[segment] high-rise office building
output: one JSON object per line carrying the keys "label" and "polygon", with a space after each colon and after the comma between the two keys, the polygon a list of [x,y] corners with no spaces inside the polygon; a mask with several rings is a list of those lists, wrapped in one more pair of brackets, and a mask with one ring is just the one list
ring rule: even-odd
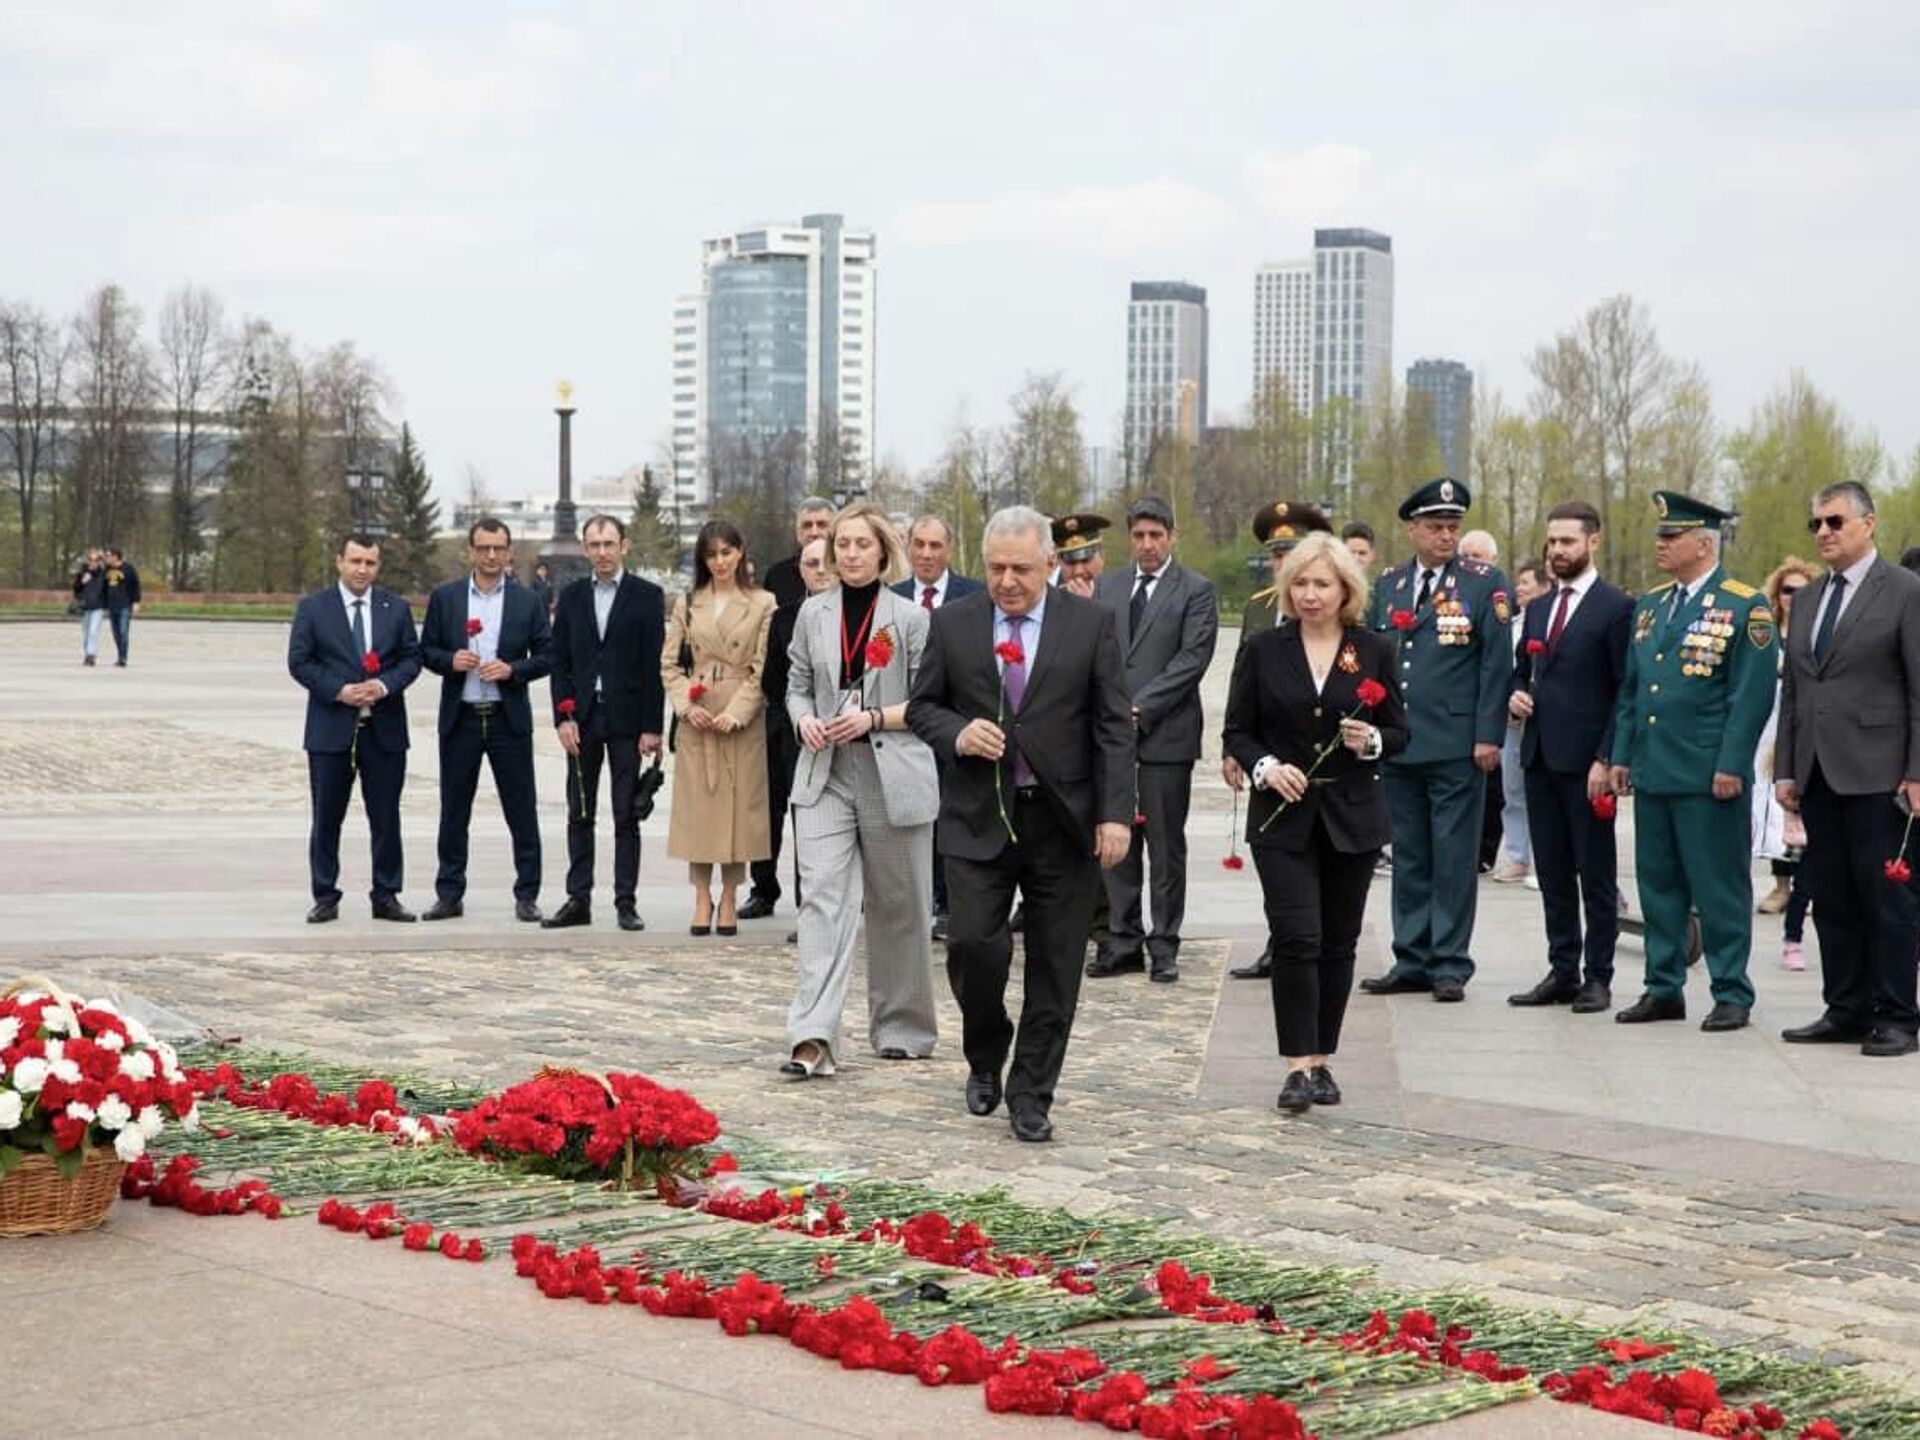
{"label": "high-rise office building", "polygon": [[1255,275],[1254,352],[1253,372],[1255,397],[1261,396],[1272,383],[1283,384],[1295,410],[1303,415],[1313,408],[1314,271],[1310,258],[1264,265]]}
{"label": "high-rise office building", "polygon": [[1390,385],[1393,323],[1393,261],[1390,238],[1368,229],[1316,229],[1314,251],[1314,406],[1336,398],[1349,399],[1362,410]]}
{"label": "high-rise office building", "polygon": [[872,471],[875,442],[875,240],[871,231],[848,230],[838,214],[816,214],[795,225],[771,225],[704,241],[700,292],[675,300],[672,327],[672,440],[675,498],[682,507],[701,507],[713,499],[715,456],[744,446],[805,445],[807,485],[858,491]]}
{"label": "high-rise office building", "polygon": [[1205,288],[1181,282],[1134,282],[1131,287],[1127,326],[1126,453],[1130,479],[1142,475],[1158,438],[1176,434],[1197,445],[1207,421],[1208,387],[1208,317]]}
{"label": "high-rise office building", "polygon": [[1443,359],[1421,359],[1408,368],[1405,381],[1410,410],[1424,410],[1438,440],[1442,469],[1449,476],[1466,479],[1470,467],[1473,425],[1473,373],[1461,362]]}

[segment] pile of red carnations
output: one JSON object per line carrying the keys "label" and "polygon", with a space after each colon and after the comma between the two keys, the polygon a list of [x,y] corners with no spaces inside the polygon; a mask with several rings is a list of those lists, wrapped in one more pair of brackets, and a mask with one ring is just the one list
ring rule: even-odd
{"label": "pile of red carnations", "polygon": [[[1760,1402],[1741,1409],[1723,1404],[1715,1376],[1696,1367],[1669,1374],[1657,1374],[1641,1369],[1631,1370],[1617,1380],[1608,1366],[1594,1365],[1566,1374],[1547,1375],[1542,1387],[1556,1399],[1685,1431],[1738,1440],[1763,1440],[1769,1433],[1783,1430],[1787,1421],[1782,1411]],[[1800,1433],[1800,1440],[1843,1440],[1842,1433],[1829,1419],[1808,1424]]]}
{"label": "pile of red carnations", "polygon": [[484,1243],[479,1238],[464,1238],[454,1231],[437,1232],[430,1223],[409,1221],[392,1202],[374,1202],[363,1211],[331,1197],[320,1205],[316,1218],[321,1225],[348,1234],[359,1234],[376,1241],[400,1235],[403,1249],[418,1252],[436,1251],[446,1258],[479,1263],[489,1256]]}
{"label": "pile of red carnations", "polygon": [[175,1155],[157,1177],[151,1155],[143,1155],[130,1164],[121,1176],[120,1195],[129,1200],[147,1199],[154,1206],[176,1208],[199,1217],[256,1213],[273,1221],[282,1217],[284,1202],[280,1196],[273,1194],[264,1180],[244,1178],[231,1187],[215,1191],[202,1187],[194,1177],[201,1163],[192,1155]]}
{"label": "pile of red carnations", "polygon": [[488,1097],[473,1109],[453,1116],[455,1144],[468,1153],[515,1163],[565,1179],[619,1179],[628,1184],[655,1184],[661,1177],[699,1174],[708,1161],[699,1149],[719,1136],[719,1121],[688,1093],[664,1087],[642,1075],[611,1073],[604,1078],[556,1069]]}
{"label": "pile of red carnations", "polygon": [[68,1179],[78,1174],[88,1148],[110,1146],[121,1161],[137,1161],[170,1116],[191,1131],[198,1123],[195,1092],[180,1070],[174,1051],[106,1001],[72,1001],[27,988],[0,1000],[0,1179],[34,1152],[50,1155]]}
{"label": "pile of red carnations", "polygon": [[235,1066],[223,1063],[210,1070],[196,1069],[185,1072],[198,1095],[222,1100],[238,1108],[276,1112],[317,1125],[362,1128],[396,1137],[396,1143],[425,1144],[438,1137],[439,1128],[430,1117],[410,1115],[400,1104],[393,1084],[382,1080],[369,1080],[358,1086],[353,1095],[323,1093],[308,1076],[295,1072],[279,1074],[260,1084],[251,1083]]}

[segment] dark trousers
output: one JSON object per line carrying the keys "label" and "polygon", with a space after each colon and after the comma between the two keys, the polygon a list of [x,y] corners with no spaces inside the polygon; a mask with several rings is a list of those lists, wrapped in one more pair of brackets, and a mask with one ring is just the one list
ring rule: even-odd
{"label": "dark trousers", "polygon": [[1483,821],[1486,775],[1469,758],[1385,766],[1384,781],[1391,814],[1393,845],[1392,897],[1394,973],[1404,978],[1471,980],[1475,967],[1470,952],[1478,896],[1477,845]]}
{"label": "dark trousers", "polygon": [[1477,857],[1480,870],[1485,871],[1495,866],[1500,858],[1500,847],[1503,836],[1502,816],[1506,801],[1501,772],[1497,770],[1487,773],[1484,805]]}
{"label": "dark trousers", "polygon": [[1770,868],[1774,877],[1787,879],[1790,886],[1788,899],[1783,915],[1783,941],[1797,944],[1803,940],[1805,919],[1811,902],[1811,870],[1804,861],[1804,851],[1800,861],[1773,861]]}
{"label": "dark trousers", "polygon": [[1920,944],[1920,901],[1911,883],[1899,886],[1886,880],[1883,865],[1899,852],[1906,820],[1887,794],[1837,795],[1816,765],[1801,803],[1808,841],[1802,867],[1810,870],[1814,924],[1819,938],[1826,1017],[1836,1024],[1852,1028],[1887,1027],[1913,1033],[1920,1029],[1920,1013],[1916,1013],[1916,949]]}
{"label": "dark trousers", "polygon": [[[1193,775],[1192,762],[1138,764],[1138,805],[1146,823],[1134,825],[1128,855],[1105,876],[1110,909],[1110,945],[1115,957],[1131,960],[1145,950],[1150,960],[1171,962],[1177,958],[1185,908],[1187,852],[1186,829]],[[1143,860],[1151,854],[1150,896],[1152,933],[1147,935],[1142,906]]]}
{"label": "dark trousers", "polygon": [[483,759],[491,770],[511,837],[515,871],[514,897],[518,901],[536,900],[541,886],[541,845],[537,818],[532,737],[510,732],[502,708],[462,704],[454,728],[440,736],[440,781],[441,795],[436,892],[440,899],[458,902],[466,891],[471,816]]}
{"label": "dark trousers", "polygon": [[404,869],[399,810],[406,769],[406,751],[385,751],[373,740],[369,725],[361,724],[355,749],[349,753],[308,753],[311,805],[309,856],[312,893],[316,901],[339,902],[339,848],[341,831],[357,777],[371,838],[372,881],[369,896],[375,904],[396,898],[404,885]]}
{"label": "dark trousers", "polygon": [[[950,984],[963,1016],[963,1051],[973,1072],[998,1074],[1011,1049],[1013,1061],[1004,1086],[1010,1110],[1050,1110],[1077,1003],[1098,870],[1089,838],[1076,832],[1038,791],[1028,789],[1011,796],[1010,816],[1021,843],[1008,845],[991,861],[948,856],[951,902],[947,965]],[[1004,1005],[1014,946],[1008,922],[1016,887],[1025,898],[1024,997],[1017,1033]]]}
{"label": "dark trousers", "polygon": [[1584,957],[1585,980],[1611,986],[1619,924],[1616,835],[1614,822],[1596,818],[1586,794],[1586,773],[1557,772],[1538,764],[1525,770],[1526,805],[1535,872],[1541,891],[1550,966],[1558,980],[1578,985]]}
{"label": "dark trousers", "polygon": [[1335,1054],[1352,986],[1356,949],[1378,850],[1349,855],[1334,848],[1322,823],[1315,821],[1307,847],[1296,852],[1273,846],[1254,847],[1252,853],[1262,889],[1273,963],[1271,991],[1279,1054],[1288,1058]]}
{"label": "dark trousers", "polygon": [[[771,709],[766,711],[770,857],[750,863],[751,893],[773,903],[782,896],[782,888],[778,873],[784,827],[789,817],[790,799],[798,756],[798,747],[788,715],[782,707],[777,713]],[[796,902],[797,906],[798,873],[796,856],[795,865]]]}
{"label": "dark trousers", "polygon": [[590,905],[596,858],[595,827],[600,778],[603,767],[608,771],[614,835],[614,897],[617,910],[634,907],[640,856],[640,823],[635,811],[636,787],[640,766],[637,736],[609,736],[603,707],[596,706],[586,723],[580,727],[579,755],[568,759],[566,791],[569,869],[566,884],[568,898]]}
{"label": "dark trousers", "polygon": [[131,611],[130,607],[109,607],[108,614],[110,625],[119,663],[125,664],[129,657]]}

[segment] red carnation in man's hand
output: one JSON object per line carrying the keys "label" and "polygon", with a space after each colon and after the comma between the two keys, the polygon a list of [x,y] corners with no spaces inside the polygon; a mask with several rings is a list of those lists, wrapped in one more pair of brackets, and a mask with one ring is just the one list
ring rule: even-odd
{"label": "red carnation in man's hand", "polygon": [[1393,628],[1402,631],[1412,630],[1416,623],[1416,615],[1410,610],[1400,609],[1392,612],[1390,622]]}
{"label": "red carnation in man's hand", "polygon": [[555,708],[557,713],[565,720],[570,720],[575,714],[577,710],[577,701],[572,697],[566,697],[557,702]]}
{"label": "red carnation in man's hand", "polygon": [[1370,709],[1376,707],[1385,701],[1388,693],[1385,686],[1376,679],[1368,678],[1359,683],[1356,693],[1360,705]]}
{"label": "red carnation in man's hand", "polygon": [[378,652],[369,650],[364,656],[362,662],[363,672],[370,677],[378,676],[381,670],[381,661]]}
{"label": "red carnation in man's hand", "polygon": [[479,635],[484,629],[484,622],[477,617],[466,620],[465,631],[470,638]]}
{"label": "red carnation in man's hand", "polygon": [[1912,869],[1908,862],[1901,858],[1895,858],[1885,863],[1884,870],[1887,879],[1896,884],[1906,884],[1912,879]]}
{"label": "red carnation in man's hand", "polygon": [[1605,821],[1613,820],[1617,813],[1617,798],[1611,793],[1603,792],[1591,798],[1590,805],[1595,818]]}
{"label": "red carnation in man's hand", "polygon": [[1014,640],[1002,641],[994,647],[994,653],[1004,664],[1017,666],[1025,664],[1024,647]]}
{"label": "red carnation in man's hand", "polygon": [[1525,650],[1530,657],[1536,657],[1545,652],[1546,647],[1544,641],[1537,638],[1527,640]]}

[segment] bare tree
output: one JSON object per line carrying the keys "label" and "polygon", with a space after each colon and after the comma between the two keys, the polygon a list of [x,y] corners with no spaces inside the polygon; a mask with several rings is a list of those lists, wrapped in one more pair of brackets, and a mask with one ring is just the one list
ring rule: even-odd
{"label": "bare tree", "polygon": [[142,420],[152,405],[155,389],[151,357],[139,334],[141,314],[117,285],[108,284],[91,295],[73,323],[77,444],[74,467],[77,496],[87,529],[96,540],[125,544],[123,535],[139,522],[144,507],[149,433]]}
{"label": "bare tree", "polygon": [[0,386],[4,386],[6,414],[0,418],[0,446],[4,446],[20,516],[20,585],[30,588],[35,581],[35,523],[43,481],[50,484],[55,470],[58,423],[63,409],[66,350],[59,328],[41,312],[26,304],[0,304]]}
{"label": "bare tree", "polygon": [[[391,427],[384,414],[393,401],[392,386],[375,361],[358,354],[350,342],[338,342],[309,366],[309,383],[325,436],[318,462],[320,485],[338,485],[348,502],[355,522],[376,530],[382,525],[382,505],[372,477],[390,462]],[[349,490],[350,476],[358,476],[358,490]]]}
{"label": "bare tree", "polygon": [[170,584],[176,591],[187,587],[195,557],[202,548],[200,490],[203,480],[204,431],[217,400],[226,390],[230,348],[224,330],[222,303],[208,291],[189,285],[171,292],[164,303],[159,318],[160,387],[169,410],[171,449],[167,520]]}
{"label": "bare tree", "polygon": [[1029,374],[1020,390],[1011,397],[1012,417],[1001,443],[1001,474],[1008,501],[1034,506],[1049,514],[1069,513],[1077,507],[1086,487],[1086,459],[1078,412],[1062,374]]}

